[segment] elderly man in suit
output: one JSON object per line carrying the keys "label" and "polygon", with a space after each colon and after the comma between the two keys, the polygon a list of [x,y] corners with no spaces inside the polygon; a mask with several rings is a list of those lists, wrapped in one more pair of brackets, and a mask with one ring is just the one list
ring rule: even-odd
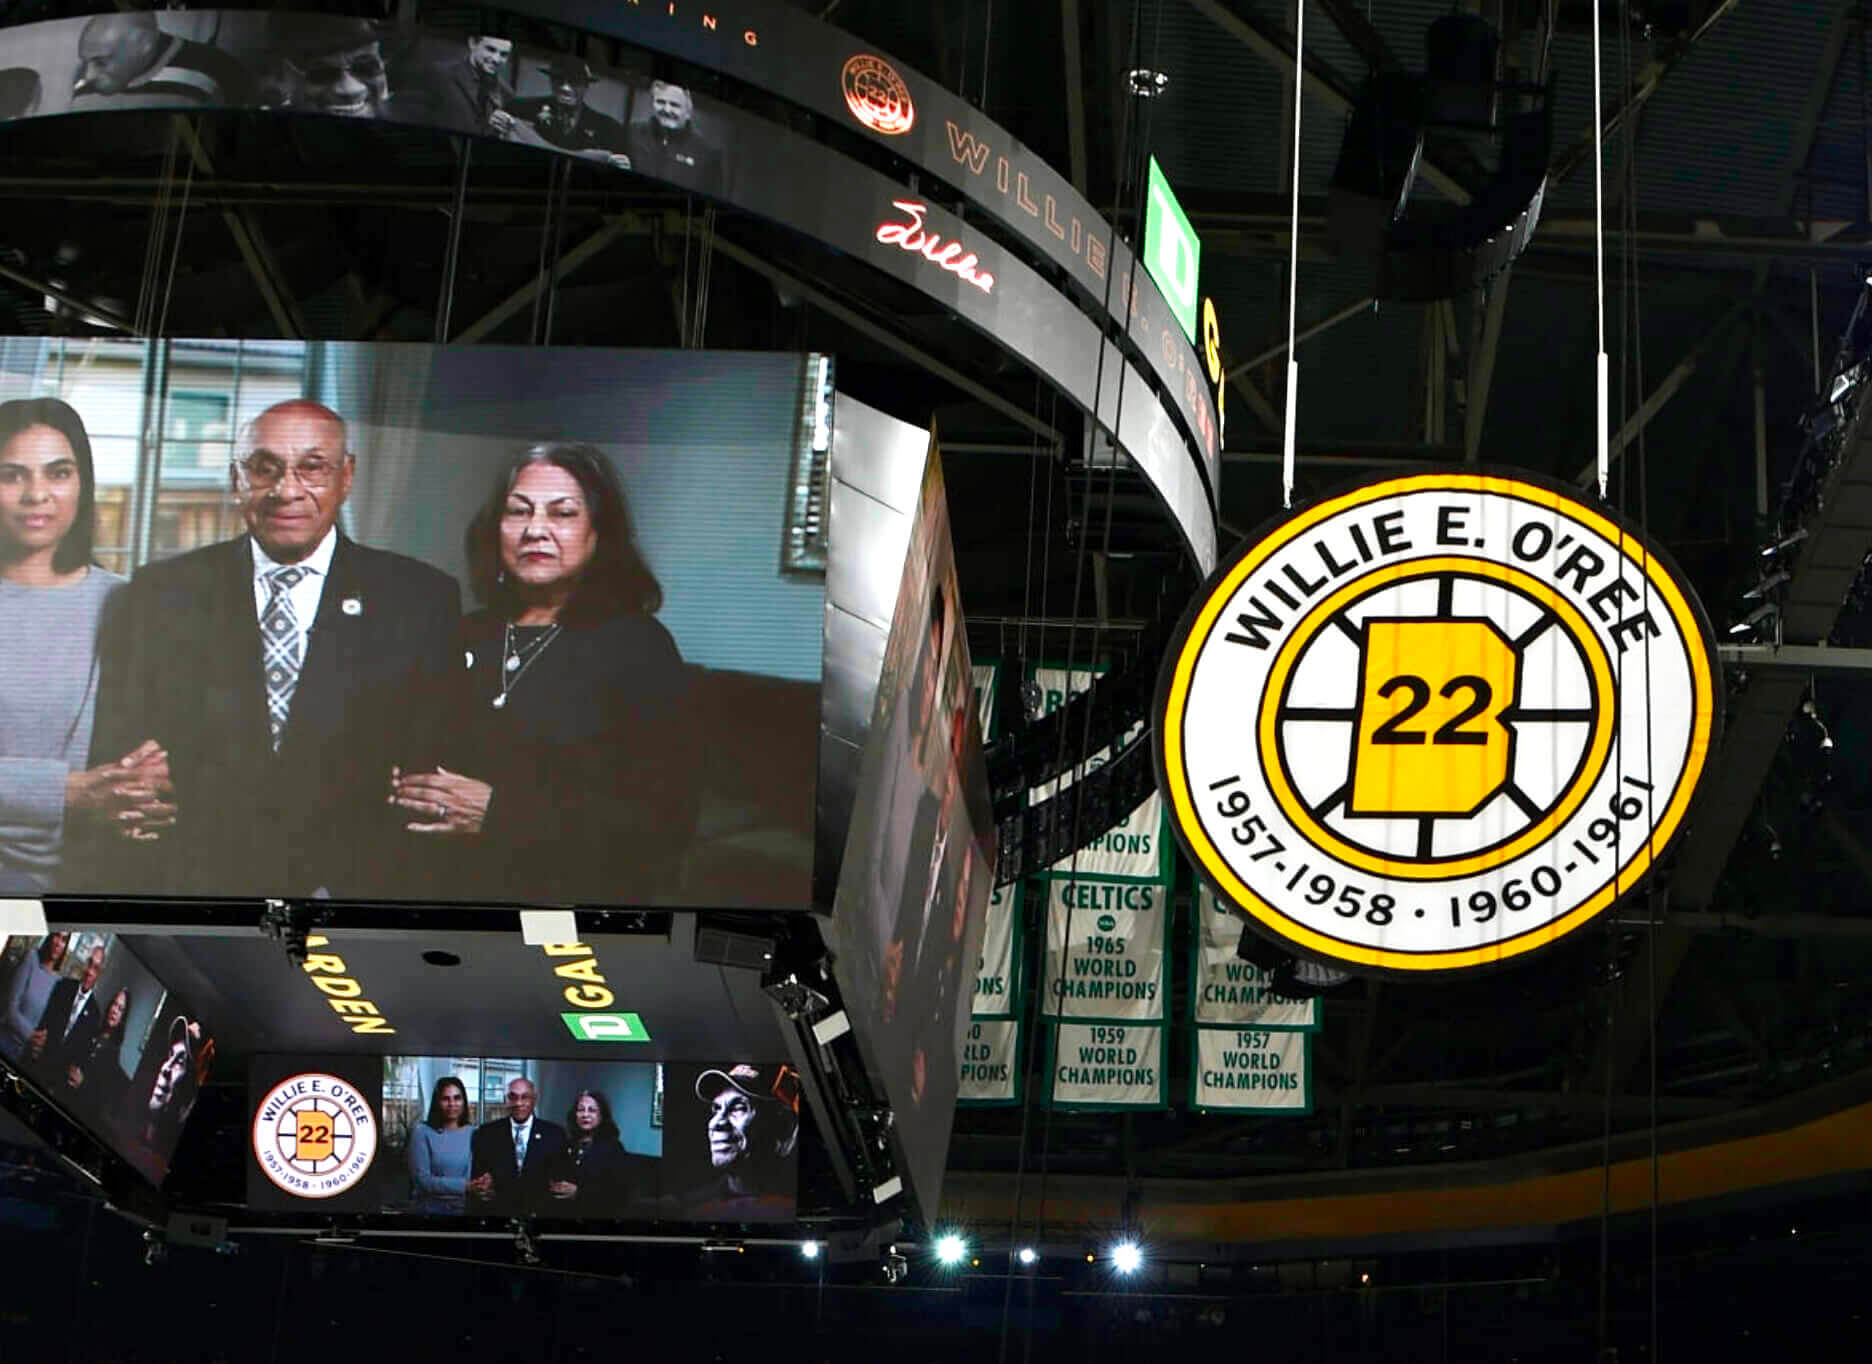
{"label": "elderly man in suit", "polygon": [[54,986],[36,1031],[29,1037],[28,1052],[48,1073],[63,1077],[68,1066],[87,1054],[90,1042],[101,1026],[102,1010],[95,996],[95,989],[105,958],[105,947],[100,945],[92,947],[81,977],[62,979]]}
{"label": "elderly man in suit", "polygon": [[272,406],[251,423],[230,474],[248,534],[140,569],[103,632],[95,751],[102,752],[122,734],[161,735],[173,784],[173,824],[91,859],[103,889],[252,897],[418,898],[426,888],[424,852],[383,797],[393,764],[422,771],[439,757],[441,698],[459,667],[459,587],[450,576],[412,559],[358,545],[337,528],[356,465],[342,418],[318,403],[296,399]]}
{"label": "elderly man in suit", "polygon": [[538,1212],[547,1200],[547,1186],[568,1159],[568,1139],[563,1127],[535,1115],[537,1091],[531,1079],[516,1078],[508,1083],[506,1094],[508,1115],[478,1126],[471,1139],[471,1176],[466,1187],[469,1212],[521,1218]]}

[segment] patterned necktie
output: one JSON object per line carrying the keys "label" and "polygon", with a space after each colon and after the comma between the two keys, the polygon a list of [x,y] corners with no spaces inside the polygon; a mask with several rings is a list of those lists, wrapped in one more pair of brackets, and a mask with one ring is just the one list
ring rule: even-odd
{"label": "patterned necktie", "polygon": [[289,590],[313,571],[297,565],[270,570],[265,576],[270,589],[270,597],[260,620],[269,724],[273,751],[279,751],[301,669],[301,646],[297,620]]}
{"label": "patterned necktie", "polygon": [[514,1132],[514,1151],[516,1172],[523,1169],[527,1145],[527,1140],[525,1130],[515,1125]]}

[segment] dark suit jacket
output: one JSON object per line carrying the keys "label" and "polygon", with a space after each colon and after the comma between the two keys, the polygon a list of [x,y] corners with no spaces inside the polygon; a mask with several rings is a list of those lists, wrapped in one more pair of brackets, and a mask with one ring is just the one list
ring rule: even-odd
{"label": "dark suit jacket", "polygon": [[152,844],[122,842],[67,864],[105,891],[199,895],[304,897],[322,888],[339,898],[415,898],[427,890],[442,853],[407,831],[387,800],[390,767],[433,767],[446,717],[439,700],[458,665],[459,588],[451,577],[412,559],[359,546],[340,535],[312,627],[282,746],[276,755],[269,739],[249,540],[245,536],[145,567],[115,599],[100,638],[100,691],[91,762],[107,762],[152,737],[167,749],[178,808],[177,823]]}
{"label": "dark suit jacket", "polygon": [[484,78],[463,58],[456,58],[424,70],[409,94],[399,93],[398,100],[406,100],[412,95],[422,98],[429,119],[466,133],[489,134],[488,117],[494,111],[507,109],[515,99],[514,89],[497,75]]}
{"label": "dark suit jacket", "polygon": [[55,983],[38,1026],[47,1032],[46,1043],[37,1063],[46,1074],[62,1082],[68,1065],[88,1058],[91,1043],[102,1026],[102,1007],[95,989],[69,1032],[65,1031],[80,985],[76,978],[65,978]]}
{"label": "dark suit jacket", "polygon": [[530,126],[539,137],[556,147],[573,152],[596,150],[621,153],[625,148],[625,127],[620,122],[583,104],[570,122],[551,95],[517,98],[507,109],[515,118]]}
{"label": "dark suit jacket", "polygon": [[697,133],[692,123],[671,134],[653,121],[640,121],[629,124],[624,149],[631,159],[631,170],[690,188],[705,194],[720,196],[726,188],[722,150]]}
{"label": "dark suit jacket", "polygon": [[519,1217],[550,1211],[546,1185],[563,1177],[567,1159],[567,1139],[563,1127],[535,1116],[523,1165],[516,1169],[510,1119],[504,1116],[479,1126],[471,1137],[471,1179],[489,1173],[495,1177],[490,1199],[481,1199],[469,1194],[467,1213]]}

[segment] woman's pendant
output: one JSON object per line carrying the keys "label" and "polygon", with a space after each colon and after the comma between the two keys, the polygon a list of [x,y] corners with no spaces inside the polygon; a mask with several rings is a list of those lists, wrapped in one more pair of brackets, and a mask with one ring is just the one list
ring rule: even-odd
{"label": "woman's pendant", "polygon": [[497,709],[503,708],[507,698],[507,694],[503,692],[495,697],[491,702],[492,708]]}

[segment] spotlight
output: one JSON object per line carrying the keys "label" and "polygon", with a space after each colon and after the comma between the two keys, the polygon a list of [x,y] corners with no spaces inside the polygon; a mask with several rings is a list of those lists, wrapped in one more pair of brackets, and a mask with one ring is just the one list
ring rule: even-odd
{"label": "spotlight", "polygon": [[1748,634],[1778,614],[1778,607],[1772,603],[1765,602],[1756,607],[1745,616],[1730,626],[1728,633],[1732,636],[1739,636]]}
{"label": "spotlight", "polygon": [[959,1264],[968,1255],[968,1247],[963,1238],[953,1233],[948,1233],[939,1238],[936,1244],[936,1254],[939,1262],[945,1266],[953,1266]]}
{"label": "spotlight", "polygon": [[1808,533],[1806,528],[1802,527],[1796,530],[1781,540],[1761,550],[1760,554],[1762,558],[1772,558],[1805,539]]}
{"label": "spotlight", "polygon": [[1127,73],[1126,82],[1129,93],[1140,98],[1153,98],[1163,93],[1171,80],[1166,73],[1148,68],[1136,68]]}
{"label": "spotlight", "polygon": [[905,1257],[893,1245],[884,1256],[881,1262],[881,1269],[886,1282],[893,1285],[900,1283],[907,1274],[908,1265]]}
{"label": "spotlight", "polygon": [[1033,1266],[1037,1261],[1038,1257],[1037,1253],[1033,1247],[1021,1247],[1017,1253],[1017,1261],[1024,1266]]}
{"label": "spotlight", "polygon": [[1128,1275],[1137,1271],[1141,1266],[1143,1256],[1141,1248],[1133,1241],[1124,1241],[1115,1246],[1111,1253],[1112,1264],[1119,1273]]}
{"label": "spotlight", "polygon": [[1813,699],[1809,698],[1802,702],[1801,712],[1815,727],[1821,736],[1819,746],[1822,751],[1832,751],[1835,745],[1829,730],[1818,714],[1817,707]]}
{"label": "spotlight", "polygon": [[820,1243],[815,1240],[808,1240],[801,1243],[800,1250],[802,1257],[808,1260],[818,1259],[821,1250]]}
{"label": "spotlight", "polygon": [[1790,580],[1791,574],[1785,569],[1779,569],[1765,576],[1753,587],[1744,593],[1744,600],[1756,600],[1766,597],[1768,593]]}

